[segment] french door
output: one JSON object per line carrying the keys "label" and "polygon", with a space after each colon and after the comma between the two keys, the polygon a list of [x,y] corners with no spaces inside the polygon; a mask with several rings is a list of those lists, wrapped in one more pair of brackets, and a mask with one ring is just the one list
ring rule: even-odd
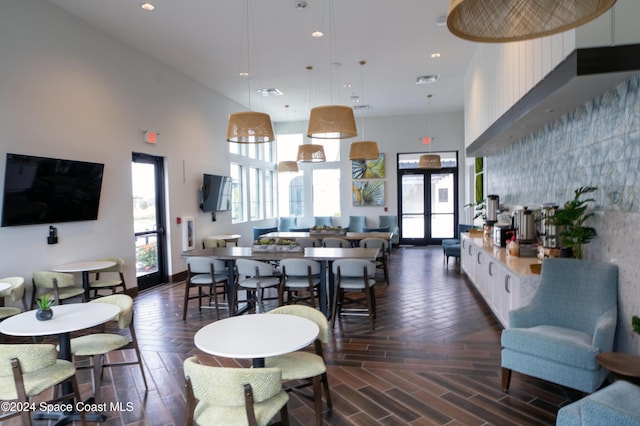
{"label": "french door", "polygon": [[457,169],[411,169],[411,170],[398,170],[400,230],[401,228],[400,244],[419,245],[441,244],[442,239],[454,238],[458,217],[457,201],[458,197]]}
{"label": "french door", "polygon": [[139,291],[156,285],[167,282],[167,271],[166,262],[167,258],[165,224],[166,223],[164,185],[164,159],[160,157],[138,153],[132,153],[132,183],[134,230],[136,258],[136,272]]}

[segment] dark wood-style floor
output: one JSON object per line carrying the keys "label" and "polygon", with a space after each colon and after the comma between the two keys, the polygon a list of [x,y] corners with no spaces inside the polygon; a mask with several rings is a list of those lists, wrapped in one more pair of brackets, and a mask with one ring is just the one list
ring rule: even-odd
{"label": "dark wood-style floor", "polygon": [[[558,408],[580,397],[576,391],[514,373],[509,395],[500,389],[500,340],[501,327],[468,280],[460,273],[454,261],[445,267],[440,247],[416,248],[396,248],[390,259],[391,286],[380,284],[377,289],[378,313],[375,332],[370,332],[366,318],[350,318],[335,326],[333,342],[325,348],[334,407],[332,412],[325,412],[325,423],[332,425],[508,425],[520,424],[553,425]],[[199,313],[194,301],[186,322],[181,320],[183,285],[179,283],[165,285],[140,293],[135,300],[136,326],[150,388],[146,396],[137,367],[121,367],[105,374],[102,390],[103,400],[130,403],[131,410],[108,411],[107,425],[183,425],[185,421],[185,394],[182,364],[185,358],[198,353],[193,344],[193,335],[201,327],[215,320],[215,311],[206,309]],[[295,425],[313,425],[313,411],[310,400],[292,394],[288,404],[291,423]],[[92,394],[88,370],[78,372],[83,397]],[[223,366],[246,366],[248,363],[227,359],[216,359]]]}

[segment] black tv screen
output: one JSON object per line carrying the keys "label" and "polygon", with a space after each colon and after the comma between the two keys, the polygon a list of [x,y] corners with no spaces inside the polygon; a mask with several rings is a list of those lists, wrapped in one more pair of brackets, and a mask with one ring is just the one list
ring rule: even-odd
{"label": "black tv screen", "polygon": [[78,221],[97,220],[104,164],[70,160],[40,157],[7,153],[6,158],[2,218],[1,227],[37,224],[45,224]]}
{"label": "black tv screen", "polygon": [[203,175],[202,198],[200,207],[202,211],[207,212],[226,211],[231,210],[231,200],[232,178],[228,176],[224,176],[205,174]]}

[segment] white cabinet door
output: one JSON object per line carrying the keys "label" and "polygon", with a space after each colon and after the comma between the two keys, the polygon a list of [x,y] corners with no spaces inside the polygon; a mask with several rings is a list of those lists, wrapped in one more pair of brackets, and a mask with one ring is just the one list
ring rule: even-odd
{"label": "white cabinet door", "polygon": [[461,266],[462,270],[466,273],[470,280],[476,284],[476,280],[475,255],[477,248],[470,239],[463,237],[461,241]]}
{"label": "white cabinet door", "polygon": [[496,296],[494,299],[495,312],[498,318],[505,328],[509,328],[509,311],[520,307],[520,280],[518,276],[514,274],[508,269],[501,265],[495,288]]}

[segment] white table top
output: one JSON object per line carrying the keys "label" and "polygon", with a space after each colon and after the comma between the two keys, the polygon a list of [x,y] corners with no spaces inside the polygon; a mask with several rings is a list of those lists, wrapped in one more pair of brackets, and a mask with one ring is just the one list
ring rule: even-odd
{"label": "white table top", "polygon": [[32,310],[10,317],[0,322],[0,332],[4,334],[16,336],[36,336],[55,335],[79,330],[92,327],[106,322],[115,317],[121,310],[115,305],[103,303],[74,303],[72,304],[57,305],[52,307],[53,313],[52,319],[45,321],[36,320],[36,311]]}
{"label": "white table top", "polygon": [[59,272],[78,272],[91,271],[98,270],[111,267],[117,264],[113,261],[85,261],[83,262],[77,262],[59,265],[52,268],[51,267],[52,271]]}
{"label": "white table top", "polygon": [[223,240],[228,241],[233,240],[237,240],[242,237],[241,236],[240,234],[220,234],[216,235],[210,235],[204,238],[207,238]]}
{"label": "white table top", "polygon": [[202,328],[194,335],[195,346],[208,354],[230,358],[238,358],[245,359],[275,356],[295,351],[307,346],[315,340],[319,332],[318,326],[313,322],[307,319],[293,315],[275,314],[252,314],[232,317],[216,321]]}
{"label": "white table top", "polygon": [[2,292],[11,288],[13,286],[9,283],[3,282],[0,282],[0,292]]}

